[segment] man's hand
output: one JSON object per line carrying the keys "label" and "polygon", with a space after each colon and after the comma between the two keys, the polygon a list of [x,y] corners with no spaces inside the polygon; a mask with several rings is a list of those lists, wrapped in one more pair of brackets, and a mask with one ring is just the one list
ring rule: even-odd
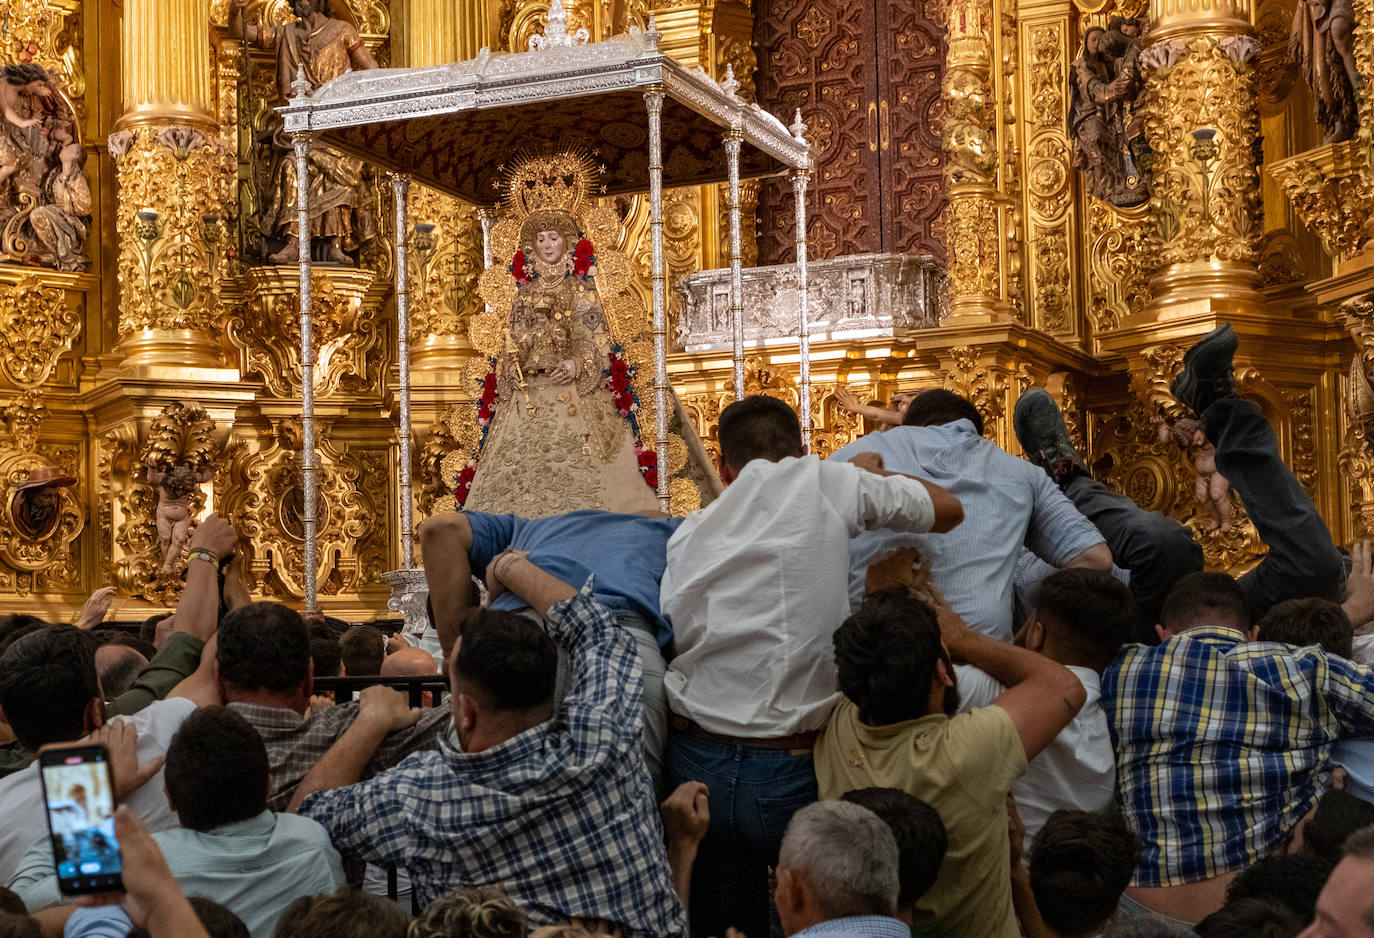
{"label": "man's hand", "polygon": [[1010,845],[1010,861],[1013,874],[1022,867],[1026,832],[1026,828],[1019,815],[1013,795],[1009,791],[1006,797],[1006,803],[1008,815],[1008,830]]}
{"label": "man's hand", "polygon": [[411,647],[411,644],[399,630],[388,637],[386,644],[386,654],[390,655],[403,649]]}
{"label": "man's hand", "polygon": [[708,788],[704,783],[697,781],[688,781],[677,787],[659,807],[665,833],[665,839],[670,848],[689,849],[694,852],[707,831],[709,823]]}
{"label": "man's hand", "polygon": [[1357,632],[1368,631],[1374,624],[1374,544],[1368,541],[1354,543],[1351,549],[1352,569],[1347,580],[1345,601],[1342,605]]}
{"label": "man's hand", "polygon": [[956,664],[963,661],[962,651],[968,639],[977,635],[951,607],[936,587],[928,584],[929,603],[936,612],[942,638]]}
{"label": "man's hand", "polygon": [[873,452],[860,452],[849,459],[850,464],[870,472],[881,474],[886,474],[883,460],[880,454]]}
{"label": "man's hand", "polygon": [[85,630],[92,629],[103,620],[113,599],[117,593],[117,588],[113,586],[105,586],[92,593],[85,602],[76,619],[76,627]]}
{"label": "man's hand", "polygon": [[509,566],[519,560],[528,559],[528,551],[508,550],[497,556],[487,567],[486,582],[488,593],[488,603],[492,602],[507,590],[506,585],[502,578]]}
{"label": "man's hand", "polygon": [[882,557],[868,567],[865,584],[866,593],[894,587],[905,588],[911,595],[929,601],[929,573],[921,565],[921,555],[917,547],[904,548]]}
{"label": "man's hand", "polygon": [[231,524],[224,518],[216,514],[211,514],[199,523],[190,539],[189,545],[191,549],[203,549],[208,551],[218,559],[228,556],[236,550],[239,539]]}
{"label": "man's hand", "polygon": [[126,893],[79,896],[73,901],[80,906],[89,907],[122,903],[134,925],[147,930],[154,936],[177,935],[181,938],[206,938],[207,934],[173,876],[156,842],[146,827],[126,805],[116,809],[113,819],[115,834],[120,846],[122,863],[121,876]]}
{"label": "man's hand", "polygon": [[846,388],[841,388],[836,391],[835,397],[837,406],[841,409],[847,412],[854,413],[862,405],[856,396]]}
{"label": "man's hand", "polygon": [[363,689],[359,697],[360,703],[357,720],[363,721],[380,731],[383,735],[415,725],[420,716],[420,709],[409,707],[407,697],[401,692],[382,685],[374,685]]}
{"label": "man's hand", "polygon": [[138,760],[137,732],[133,724],[125,720],[115,720],[103,725],[88,738],[91,743],[105,746],[109,750],[114,783],[116,800],[122,802],[154,778],[162,768],[165,761],[165,756],[158,756],[141,765]]}

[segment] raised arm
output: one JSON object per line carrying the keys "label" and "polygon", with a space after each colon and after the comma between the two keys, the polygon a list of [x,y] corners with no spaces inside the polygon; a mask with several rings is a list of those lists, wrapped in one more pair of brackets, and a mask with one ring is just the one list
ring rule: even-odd
{"label": "raised arm", "polygon": [[1011,718],[1021,740],[1027,760],[1033,759],[1072,721],[1086,701],[1086,693],[1080,681],[1066,668],[1038,654],[989,637],[970,628],[937,596],[936,605],[943,639],[952,657],[977,667],[1008,688],[990,704],[1005,710]]}
{"label": "raised arm", "polygon": [[445,660],[449,659],[462,623],[472,607],[473,584],[471,577],[470,554],[473,543],[473,532],[468,520],[461,511],[426,518],[420,529],[421,550],[425,560],[425,573],[429,591],[429,604]]}
{"label": "raised arm", "polygon": [[364,688],[360,695],[358,713],[350,726],[297,786],[287,810],[294,814],[310,794],[350,785],[358,781],[373,755],[389,733],[412,725],[419,719],[420,710],[408,706],[405,696],[398,691],[379,685]]}

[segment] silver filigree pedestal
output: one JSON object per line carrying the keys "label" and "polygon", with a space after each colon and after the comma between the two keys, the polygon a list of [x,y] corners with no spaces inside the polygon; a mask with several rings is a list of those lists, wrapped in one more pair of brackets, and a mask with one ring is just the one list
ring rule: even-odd
{"label": "silver filigree pedestal", "polygon": [[424,633],[428,626],[427,606],[428,588],[425,572],[421,567],[383,572],[379,578],[390,586],[392,594],[387,603],[387,608],[400,614],[404,621],[402,631],[406,636],[416,638]]}

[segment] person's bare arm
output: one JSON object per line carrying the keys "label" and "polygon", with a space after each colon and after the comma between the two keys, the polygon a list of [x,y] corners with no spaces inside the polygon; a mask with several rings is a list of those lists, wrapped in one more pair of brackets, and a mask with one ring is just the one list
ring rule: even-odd
{"label": "person's bare arm", "polygon": [[429,603],[445,660],[449,659],[462,622],[469,613],[472,588],[470,557],[473,542],[470,522],[461,512],[455,512],[427,518],[420,528],[422,557],[426,558],[425,573],[429,591]]}
{"label": "person's bare arm", "polygon": [[528,561],[525,552],[509,550],[497,556],[487,568],[487,580],[490,598],[494,599],[506,590],[520,594],[541,617],[546,615],[550,607],[577,594],[577,588],[547,573]]}
{"label": "person's bare arm", "polygon": [[219,705],[223,703],[215,676],[215,662],[217,647],[217,632],[204,644],[198,669],[177,684],[168,694],[168,698],[188,698],[198,707]]}
{"label": "person's bare arm", "polygon": [[1113,564],[1113,558],[1110,550],[1105,543],[1098,543],[1086,549],[1066,562],[1064,568],[1084,568],[1111,572]]}
{"label": "person's bare arm", "polygon": [[1049,929],[1040,915],[1023,854],[1023,849],[1026,830],[1017,810],[1014,799],[1009,792],[1007,799],[1009,826],[1011,878],[1013,906],[1016,916],[1020,922],[1024,938],[1056,938],[1055,933]]}
{"label": "person's bare arm", "polygon": [[[205,642],[217,630],[220,599],[218,580],[218,563],[193,558],[187,564],[186,584],[175,614],[174,631],[187,633]],[[190,550],[207,550],[217,561],[234,552],[238,544],[238,536],[228,521],[219,515],[211,514],[199,523],[189,542]]]}
{"label": "person's bare arm", "polygon": [[709,824],[708,788],[703,782],[689,781],[678,786],[660,806],[665,838],[665,845],[674,887],[684,907],[689,905],[691,872],[699,847]]}
{"label": "person's bare arm", "polygon": [[881,476],[899,476],[911,479],[922,484],[930,496],[934,510],[934,523],[931,529],[932,533],[943,533],[952,529],[962,522],[964,516],[961,501],[945,488],[918,477],[886,470],[881,455],[871,452],[857,453],[850,459],[850,463],[873,474]]}
{"label": "person's bare arm", "polygon": [[1008,689],[990,704],[1005,710],[1011,718],[1021,740],[1028,762],[1040,753],[1075,717],[1086,701],[1086,692],[1077,677],[1066,668],[1037,653],[989,637],[968,627],[958,615],[937,595],[936,608],[943,638],[952,657],[978,667]]}
{"label": "person's bare arm", "polygon": [[358,714],[349,728],[310,771],[297,787],[287,809],[288,813],[296,813],[309,794],[354,784],[359,780],[363,771],[381,743],[389,733],[412,725],[420,718],[419,708],[409,708],[405,695],[383,685],[372,685],[360,693]]}
{"label": "person's bare arm", "polygon": [[903,416],[901,412],[888,408],[861,404],[855,395],[845,389],[840,389],[836,395],[836,403],[841,409],[889,426],[900,425]]}

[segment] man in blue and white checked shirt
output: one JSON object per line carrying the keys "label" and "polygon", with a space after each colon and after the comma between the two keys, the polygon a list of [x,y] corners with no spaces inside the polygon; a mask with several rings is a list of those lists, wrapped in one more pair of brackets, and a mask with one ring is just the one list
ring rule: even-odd
{"label": "man in blue and white checked shirt", "polygon": [[[357,721],[296,789],[295,808],[324,826],[343,856],[407,868],[421,905],[454,888],[499,884],[537,925],[565,922],[572,917],[599,918],[622,925],[627,938],[675,936],[684,932],[685,914],[674,889],[650,780],[639,751],[642,728],[641,677],[634,641],[594,597],[590,580],[578,590],[532,565],[521,552],[507,551],[488,564],[488,584],[496,594],[507,588],[520,593],[544,619],[549,635],[527,617],[485,609],[466,624],[451,663],[453,727],[436,752],[421,752],[366,782],[354,784],[374,747],[387,731],[414,719],[400,695],[381,687],[368,688]],[[556,709],[553,698],[557,655],[554,640],[566,647],[571,669],[568,694]]]}

